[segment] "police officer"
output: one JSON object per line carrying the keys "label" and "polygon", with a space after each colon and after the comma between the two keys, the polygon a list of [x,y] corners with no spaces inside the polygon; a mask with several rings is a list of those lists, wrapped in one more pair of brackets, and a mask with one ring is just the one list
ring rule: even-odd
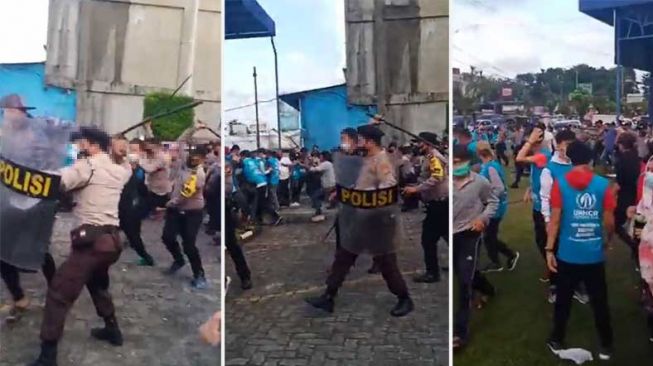
{"label": "police officer", "polygon": [[414,278],[415,283],[432,283],[440,281],[440,269],[438,261],[437,244],[440,239],[448,240],[448,190],[447,167],[446,159],[435,147],[438,143],[438,138],[436,134],[422,131],[419,135],[419,151],[426,156],[422,163],[419,185],[406,187],[403,192],[405,195],[419,194],[426,207],[426,216],[423,220],[421,242],[423,249],[426,272]]}
{"label": "police officer", "polygon": [[98,315],[104,319],[105,327],[91,330],[91,336],[118,346],[124,341],[115,316],[115,310],[109,291],[109,267],[119,259],[122,250],[119,232],[118,204],[122,190],[131,175],[131,171],[120,165],[114,163],[108,153],[110,148],[111,140],[107,134],[97,129],[83,127],[71,137],[87,158],[78,160],[73,166],[61,170],[61,183],[63,191],[72,191],[76,205],[73,212],[81,225],[71,231],[71,253],[58,269],[48,290],[41,329],[41,353],[32,366],[49,366],[57,364],[57,344],[62,335],[67,314],[85,286],[87,287],[96,309]]}
{"label": "police officer", "polygon": [[203,192],[205,181],[205,174],[202,163],[206,153],[201,146],[191,147],[184,167],[180,171],[176,178],[170,200],[166,205],[166,213],[162,239],[164,243],[174,260],[166,274],[172,275],[184,266],[185,262],[177,237],[181,237],[183,250],[190,263],[193,274],[192,287],[202,289],[207,287],[205,276],[199,251],[196,246],[196,239],[202,223],[205,203]]}
{"label": "police officer", "polygon": [[[375,125],[365,125],[358,128],[359,146],[362,146],[366,153],[360,173],[354,186],[355,190],[383,189],[396,186],[397,182],[395,170],[389,156],[381,147],[381,140],[384,133]],[[390,312],[392,316],[398,317],[405,316],[414,310],[414,304],[410,297],[406,284],[398,267],[396,252],[387,249],[384,253],[375,255],[375,260],[389,289],[398,298],[398,302]],[[314,307],[329,312],[334,312],[334,299],[349,270],[354,264],[359,254],[347,250],[344,243],[336,249],[335,259],[326,282],[327,288],[322,296],[305,298],[305,301]],[[383,225],[379,221],[379,226]],[[377,243],[368,243],[372,245]]]}

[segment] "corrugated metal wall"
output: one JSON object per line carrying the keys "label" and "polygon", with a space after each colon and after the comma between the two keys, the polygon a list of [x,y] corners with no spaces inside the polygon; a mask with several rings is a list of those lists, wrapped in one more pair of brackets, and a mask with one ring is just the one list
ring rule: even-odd
{"label": "corrugated metal wall", "polygon": [[[413,132],[430,131],[440,133],[447,127],[449,86],[449,66],[448,39],[449,9],[447,0],[345,0],[346,12],[347,62],[347,81],[349,101],[354,104],[376,104],[387,119]],[[390,139],[406,142],[406,136],[393,130],[387,130]]]}

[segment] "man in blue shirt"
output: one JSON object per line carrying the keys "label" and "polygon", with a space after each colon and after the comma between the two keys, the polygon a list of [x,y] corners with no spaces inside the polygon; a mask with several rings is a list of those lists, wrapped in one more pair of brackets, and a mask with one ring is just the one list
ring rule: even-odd
{"label": "man in blue shirt", "polygon": [[591,148],[578,141],[568,145],[567,154],[574,168],[554,182],[551,194],[551,215],[548,231],[546,250],[547,265],[550,271],[557,274],[557,293],[554,316],[554,326],[547,345],[554,354],[558,354],[564,347],[567,323],[570,313],[573,294],[578,285],[583,283],[587,289],[597,329],[599,333],[601,348],[599,354],[599,360],[610,360],[612,352],[613,336],[611,324],[605,273],[605,251],[612,239],[615,229],[614,210],[616,206],[614,193],[607,179],[595,174],[590,165],[593,155]]}

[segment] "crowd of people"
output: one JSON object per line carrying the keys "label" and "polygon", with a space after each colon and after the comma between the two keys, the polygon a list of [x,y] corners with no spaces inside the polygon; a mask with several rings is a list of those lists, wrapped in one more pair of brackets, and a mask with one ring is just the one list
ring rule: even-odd
{"label": "crowd of people", "polygon": [[[635,129],[628,124],[604,124],[599,120],[594,126],[583,128],[566,127],[555,129],[542,123],[526,126],[500,126],[491,128],[497,139],[492,139],[485,126],[476,129],[459,126],[454,129],[455,143],[453,151],[453,224],[454,232],[453,253],[454,271],[458,281],[459,295],[454,327],[454,350],[461,350],[470,339],[469,325],[472,301],[477,293],[480,307],[495,295],[495,290],[485,273],[514,269],[521,254],[500,240],[499,224],[514,202],[508,202],[509,187],[518,188],[522,175],[530,175],[530,187],[526,190],[523,201],[532,207],[533,239],[542,258],[543,274],[540,281],[548,284],[547,301],[553,305],[553,323],[547,346],[556,356],[566,349],[565,336],[572,300],[591,304],[600,340],[599,360],[610,360],[613,353],[613,338],[606,280],[606,260],[615,235],[628,247],[633,259],[632,266],[642,280],[638,284],[650,332],[649,342],[653,342],[653,263],[651,254],[653,250],[653,143],[650,126],[642,124]],[[515,180],[509,184],[505,170],[510,161],[505,154],[508,146],[512,147]],[[490,262],[486,267],[479,267],[479,249],[484,243]],[[500,262],[499,253],[506,257],[505,265]]]}
{"label": "crowd of people", "polygon": [[[148,217],[160,220],[162,212],[165,216],[161,238],[173,261],[165,273],[172,276],[189,261],[193,275],[191,287],[200,290],[208,287],[196,239],[207,210],[211,218],[207,229],[210,233],[219,230],[220,145],[216,144],[209,153],[205,146],[186,143],[197,128],[206,128],[201,123],[185,132],[179,139],[179,148],[166,151],[156,139],[129,141],[122,135],[110,136],[99,128],[83,127],[67,135],[79,154],[73,163],[53,172],[52,166],[35,170],[36,166],[23,166],[19,164],[38,164],[33,155],[48,147],[48,135],[42,133],[41,120],[31,119],[19,96],[11,95],[0,100],[4,116],[2,154],[4,170],[12,163],[16,166],[12,174],[46,176],[53,183],[51,197],[68,195],[72,197],[72,211],[76,220],[75,227],[71,232],[71,250],[69,255],[58,267],[48,249],[55,216],[55,207],[45,195],[38,201],[33,189],[30,196],[16,193],[7,200],[7,191],[3,191],[2,238],[3,249],[0,264],[2,278],[12,297],[12,303],[3,307],[2,311],[7,313],[6,321],[16,323],[30,307],[30,302],[20,284],[20,273],[42,268],[48,285],[41,328],[41,351],[33,366],[52,366],[57,364],[57,349],[64,330],[65,319],[84,287],[88,289],[98,314],[104,321],[105,327],[90,330],[93,337],[116,346],[122,345],[123,338],[109,289],[109,268],[118,261],[124,246],[119,232],[124,231],[128,245],[140,255],[140,265],[155,266],[154,261],[141,237],[141,222]],[[31,210],[43,219],[38,233],[40,241],[30,244],[31,253],[25,253],[25,242],[32,234],[21,233],[21,226],[7,225]],[[29,264],[25,258],[36,258],[36,265]],[[12,188],[5,183],[4,189]]]}
{"label": "crowd of people", "polygon": [[[351,190],[364,195],[374,192],[394,196],[398,201],[386,202],[389,207],[378,207],[379,217],[367,216],[372,221],[390,214],[381,209],[399,209],[399,196],[402,200],[401,211],[417,209],[421,200],[426,211],[421,240],[424,252],[425,272],[415,278],[416,282],[430,283],[439,282],[441,269],[438,260],[437,243],[448,238],[448,206],[447,159],[438,149],[444,148],[435,133],[423,132],[409,145],[398,147],[396,143],[382,144],[383,132],[377,125],[379,120],[372,120],[370,124],[341,130],[340,145],[335,149],[321,151],[316,145],[310,150],[301,148],[279,151],[260,149],[254,152],[242,150],[236,144],[228,151],[226,159],[226,191],[227,209],[225,242],[234,262],[243,289],[252,288],[251,273],[239,242],[236,229],[264,224],[278,225],[283,222],[281,209],[298,207],[309,204],[313,212],[310,222],[316,223],[325,221],[324,208],[337,208],[334,226],[336,238],[336,254],[327,279],[327,288],[322,295],[305,299],[311,306],[333,313],[335,295],[359,254],[371,254],[374,260],[368,273],[382,273],[392,293],[398,297],[398,302],[391,312],[392,316],[403,316],[413,310],[413,304],[402,276],[397,267],[396,248],[394,225],[384,225],[391,231],[376,235],[381,222],[353,224],[359,216],[347,211],[357,209],[342,192]],[[354,231],[361,233],[374,241],[354,235]],[[398,190],[395,196],[389,191],[381,193],[383,189]],[[397,220],[399,214],[388,217]]]}

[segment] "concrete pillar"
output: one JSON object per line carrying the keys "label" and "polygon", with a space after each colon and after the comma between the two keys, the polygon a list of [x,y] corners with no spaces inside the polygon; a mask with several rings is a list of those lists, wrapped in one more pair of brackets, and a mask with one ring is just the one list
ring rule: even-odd
{"label": "concrete pillar", "polygon": [[184,19],[182,31],[179,59],[179,65],[177,79],[177,85],[181,84],[190,74],[191,76],[181,89],[181,93],[193,97],[195,92],[193,80],[194,78],[192,75],[194,71],[195,59],[195,50],[197,31],[197,26],[200,0],[191,0],[184,11]]}

